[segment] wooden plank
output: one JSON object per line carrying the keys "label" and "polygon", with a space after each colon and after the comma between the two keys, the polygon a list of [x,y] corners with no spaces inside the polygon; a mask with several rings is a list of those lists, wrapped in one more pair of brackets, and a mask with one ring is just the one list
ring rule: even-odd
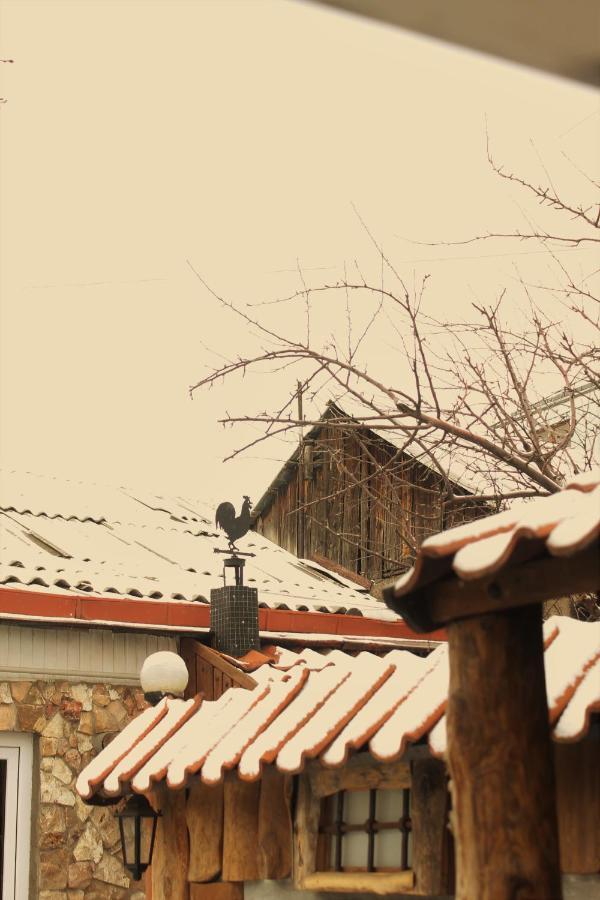
{"label": "wooden plank", "polygon": [[451,815],[456,849],[457,900],[514,900],[515,896],[540,900],[557,900],[561,895],[557,823],[555,803],[554,762],[549,730],[543,658],[541,606],[537,605],[456,622],[449,626],[450,680],[447,714],[449,763],[453,807]]}
{"label": "wooden plank", "polygon": [[555,753],[561,870],[570,874],[591,874],[600,872],[600,741],[589,735],[585,739],[572,744],[555,744]]}
{"label": "wooden plank", "polygon": [[234,665],[226,660],[218,653],[214,650],[199,643],[196,643],[195,650],[196,655],[212,667],[229,676],[237,685],[251,689],[256,686],[256,681],[248,674],[240,670]]}
{"label": "wooden plank", "polygon": [[439,581],[424,590],[430,618],[436,628],[460,617],[476,615],[540,602],[562,596],[600,590],[600,558],[597,544],[572,557],[545,557],[528,561],[519,565],[510,567],[487,578],[464,582],[455,577]]}
{"label": "wooden plank", "polygon": [[223,674],[221,670],[215,667],[213,670],[213,698],[216,700],[220,698],[224,692],[223,685]]}
{"label": "wooden plank", "polygon": [[314,872],[316,863],[318,836],[318,831],[320,816],[320,801],[313,792],[309,776],[301,773],[298,780],[298,791],[293,831],[293,880],[297,889],[305,889],[307,880]]}
{"label": "wooden plank", "polygon": [[350,893],[360,893],[391,894],[411,892],[414,885],[414,876],[412,870],[406,870],[394,873],[380,872],[316,872],[307,876],[303,886],[305,890]]}
{"label": "wooden plank", "polygon": [[290,875],[292,867],[292,824],[290,807],[292,784],[292,778],[281,774],[273,766],[265,766],[260,784],[260,790],[258,824],[258,850],[260,858],[260,879],[284,879]]}
{"label": "wooden plank", "polygon": [[185,691],[184,698],[188,699],[193,697],[201,690],[197,685],[196,656],[194,650],[195,641],[191,638],[181,637],[179,654],[183,659],[187,667],[189,677],[188,684]]}
{"label": "wooden plank", "polygon": [[212,786],[206,785],[199,781],[194,781],[189,790],[186,808],[186,818],[190,843],[190,857],[188,871],[188,880],[192,882],[207,882],[217,877],[222,867],[223,837],[223,784]]}
{"label": "wooden plank", "polygon": [[431,758],[417,759],[411,765],[412,782],[411,789],[411,817],[413,841],[413,867],[416,891],[423,895],[445,895],[453,893],[453,887],[450,883],[449,872],[450,845],[451,841],[448,825],[449,800],[447,771],[443,761]]}
{"label": "wooden plank", "polygon": [[205,699],[210,700],[214,700],[213,667],[209,663],[197,655],[196,658],[196,670],[197,684],[199,691],[203,694]]}
{"label": "wooden plank", "polygon": [[159,806],[162,814],[158,821],[152,865],[152,894],[155,900],[189,900],[187,874],[189,862],[189,844],[185,813],[186,800],[184,791],[170,791],[163,788],[157,794]]}
{"label": "wooden plank", "polygon": [[190,884],[190,900],[243,900],[244,896],[244,885],[240,882],[216,882],[209,884]]}
{"label": "wooden plank", "polygon": [[224,881],[235,881],[256,880],[260,878],[260,873],[258,847],[259,835],[258,818],[260,782],[249,783],[240,780],[235,773],[226,775],[224,786],[224,818],[223,863],[222,877]]}
{"label": "wooden plank", "polygon": [[368,754],[362,754],[351,758],[345,766],[334,769],[327,769],[322,767],[317,763],[310,763],[307,769],[311,783],[312,790],[317,797],[325,797],[343,790],[367,790],[372,788],[391,789],[409,788],[411,784],[411,773],[410,766],[407,762],[398,761],[391,763],[382,763],[375,760]]}

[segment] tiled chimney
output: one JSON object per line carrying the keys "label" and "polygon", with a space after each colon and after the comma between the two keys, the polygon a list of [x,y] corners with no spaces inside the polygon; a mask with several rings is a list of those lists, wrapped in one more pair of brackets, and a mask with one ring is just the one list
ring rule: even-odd
{"label": "tiled chimney", "polygon": [[239,585],[231,585],[211,590],[210,629],[212,648],[239,658],[252,649],[259,649],[258,592],[256,588]]}

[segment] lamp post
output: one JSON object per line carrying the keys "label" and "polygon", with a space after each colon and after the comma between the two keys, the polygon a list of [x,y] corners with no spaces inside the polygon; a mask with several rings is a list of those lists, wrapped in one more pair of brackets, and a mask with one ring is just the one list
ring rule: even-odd
{"label": "lamp post", "polygon": [[153,809],[144,795],[132,795],[124,806],[117,814],[121,837],[124,866],[131,872],[133,880],[138,881],[151,863],[158,819],[161,814]]}

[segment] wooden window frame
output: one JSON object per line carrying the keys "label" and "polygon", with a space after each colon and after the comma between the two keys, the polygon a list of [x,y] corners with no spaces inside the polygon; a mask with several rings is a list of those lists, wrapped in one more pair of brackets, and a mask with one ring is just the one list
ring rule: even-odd
{"label": "wooden window frame", "polygon": [[317,870],[317,856],[322,799],[342,791],[352,791],[410,789],[412,781],[410,763],[400,761],[386,764],[375,761],[369,754],[357,754],[343,767],[335,769],[325,769],[317,763],[310,763],[299,778],[294,830],[293,877],[296,888],[303,890],[342,892],[369,892],[381,894],[412,893],[414,886],[414,871],[410,869],[394,872],[342,872]]}

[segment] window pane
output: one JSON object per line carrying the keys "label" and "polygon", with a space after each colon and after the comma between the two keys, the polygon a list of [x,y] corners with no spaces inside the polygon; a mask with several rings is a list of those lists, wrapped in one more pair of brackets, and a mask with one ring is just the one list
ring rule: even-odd
{"label": "window pane", "polygon": [[369,818],[369,791],[349,792],[345,793],[344,816],[344,821],[348,824],[362,824]]}
{"label": "window pane", "polygon": [[398,869],[401,865],[401,843],[402,837],[400,831],[392,830],[385,830],[378,833],[375,840],[375,845],[374,864],[376,869],[381,868],[393,868]]}
{"label": "window pane", "polygon": [[402,790],[377,790],[377,818],[378,822],[391,822],[398,821],[402,815]]}
{"label": "window pane", "polygon": [[355,832],[344,835],[342,843],[342,868],[357,867],[365,869],[367,865],[368,847],[368,837],[366,833],[362,832]]}

